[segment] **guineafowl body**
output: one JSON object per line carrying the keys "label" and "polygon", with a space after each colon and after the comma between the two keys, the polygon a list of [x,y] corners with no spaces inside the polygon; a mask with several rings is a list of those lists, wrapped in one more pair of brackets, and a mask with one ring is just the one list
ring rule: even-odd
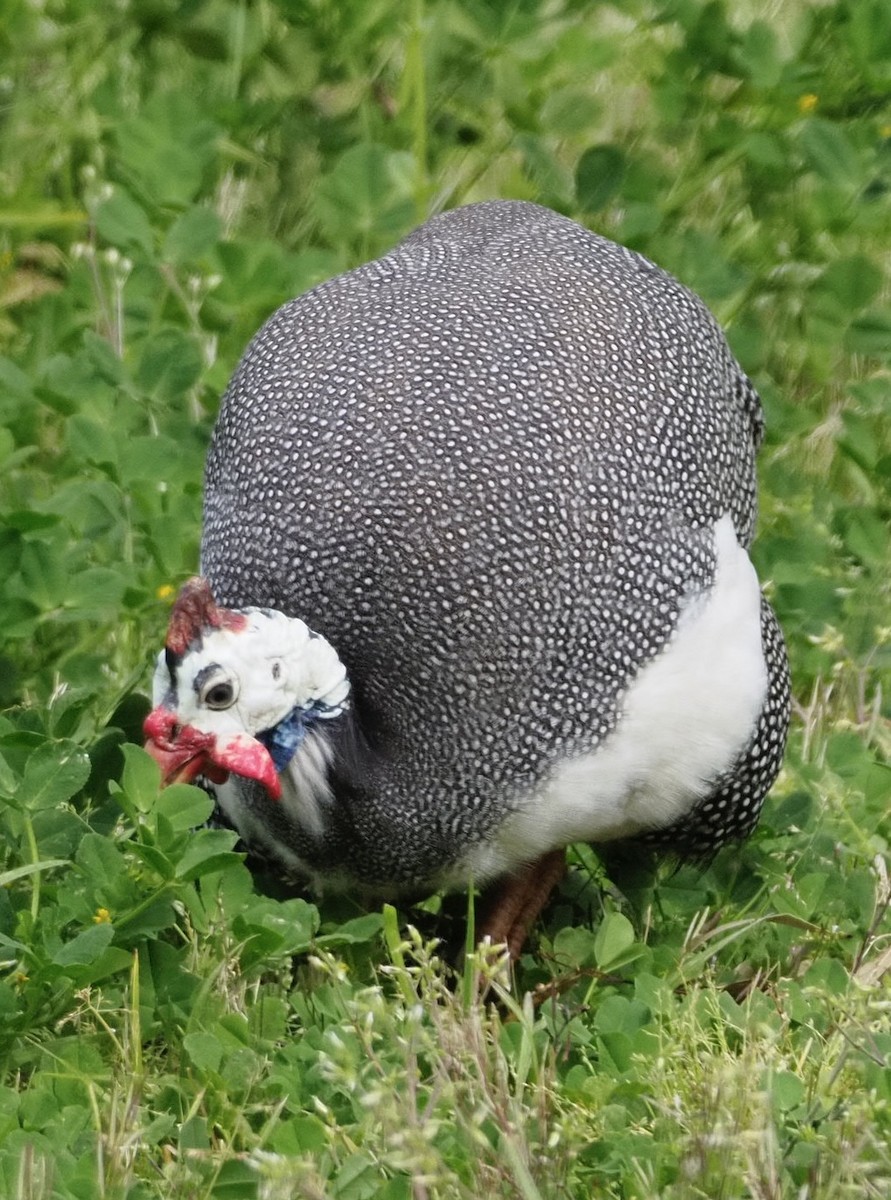
{"label": "guineafowl body", "polygon": [[[299,735],[258,734],[275,753],[283,794],[273,801],[260,781],[235,775],[218,790],[223,810],[260,853],[319,881],[396,891],[495,879],[575,840],[638,838],[685,856],[704,856],[751,831],[782,758],[788,717],[788,675],[782,638],[747,555],[755,518],[755,455],[762,433],[761,403],[699,299],[649,261],[544,208],[522,202],[487,202],[439,214],[378,260],[323,284],[278,310],[250,344],[224,398],[207,463],[202,568],[217,603],[231,610],[301,619],[344,666],[349,702],[325,705],[322,722],[303,704]],[[157,700],[173,710],[190,635],[167,654]],[[251,703],[244,682],[235,708]]]}

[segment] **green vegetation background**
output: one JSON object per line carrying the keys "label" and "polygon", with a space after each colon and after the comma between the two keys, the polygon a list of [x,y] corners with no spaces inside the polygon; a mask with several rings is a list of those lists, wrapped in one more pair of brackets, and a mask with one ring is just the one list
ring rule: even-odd
{"label": "green vegetation background", "polygon": [[[0,850],[0,1195],[17,1199],[365,1197],[884,1198],[891,1192],[891,927],[888,916],[888,711],[891,428],[891,20],[885,0],[621,0],[411,0],[4,0],[0,30]],[[460,927],[447,902],[398,913],[260,894],[225,831],[199,830],[209,802],[191,787],[158,792],[156,769],[136,747],[150,670],[174,588],[196,568],[203,456],[219,396],[247,340],[279,302],[385,249],[433,210],[495,195],[548,204],[649,255],[706,298],[763,394],[767,418],[757,562],[788,636],[797,699],[788,761],[755,837],[702,872],[602,859],[586,849],[497,1008],[475,1002],[480,975],[500,989],[498,969],[471,956],[451,982],[429,940]]]}

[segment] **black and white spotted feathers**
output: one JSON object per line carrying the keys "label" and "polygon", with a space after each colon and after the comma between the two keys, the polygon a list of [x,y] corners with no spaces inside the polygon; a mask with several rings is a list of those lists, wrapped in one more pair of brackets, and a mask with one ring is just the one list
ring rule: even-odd
{"label": "black and white spotted feathers", "polygon": [[[269,607],[301,619],[333,645],[351,680],[352,708],[308,744],[290,805],[273,806],[257,783],[231,783],[227,811],[265,850],[318,879],[397,887],[495,877],[571,838],[637,837],[698,856],[749,832],[781,761],[788,718],[788,679],[783,641],[745,555],[755,521],[754,457],[762,433],[759,401],[703,303],[652,263],[541,207],[492,201],[436,216],[383,258],[324,284],[281,308],[253,339],[224,399],[207,466],[202,568],[220,605]],[[663,804],[660,779],[672,780]]]}

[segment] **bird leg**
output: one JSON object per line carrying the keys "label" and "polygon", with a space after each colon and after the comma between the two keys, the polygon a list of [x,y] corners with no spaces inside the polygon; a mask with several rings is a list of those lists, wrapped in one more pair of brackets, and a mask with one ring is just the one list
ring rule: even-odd
{"label": "bird leg", "polygon": [[504,943],[507,947],[510,959],[514,961],[518,959],[532,925],[544,907],[554,888],[562,878],[566,870],[565,849],[559,849],[548,853],[502,881],[488,894],[477,935],[478,942],[488,937],[493,944]]}

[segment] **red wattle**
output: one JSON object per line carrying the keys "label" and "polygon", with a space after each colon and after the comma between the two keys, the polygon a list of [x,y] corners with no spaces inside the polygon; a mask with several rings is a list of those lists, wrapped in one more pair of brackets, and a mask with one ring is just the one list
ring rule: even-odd
{"label": "red wattle", "polygon": [[240,733],[217,739],[211,752],[214,762],[228,771],[243,777],[253,779],[262,784],[272,799],[277,800],[281,797],[281,783],[273,761],[267,749],[256,739],[245,733]]}
{"label": "red wattle", "polygon": [[160,706],[151,712],[145,720],[143,730],[147,737],[145,749],[161,766],[163,787],[175,782],[189,782],[200,774],[218,783],[224,783],[230,773],[259,781],[273,800],[279,800],[281,793],[280,780],[271,757],[263,745],[245,732],[219,737],[188,725],[180,726],[173,710]]}

